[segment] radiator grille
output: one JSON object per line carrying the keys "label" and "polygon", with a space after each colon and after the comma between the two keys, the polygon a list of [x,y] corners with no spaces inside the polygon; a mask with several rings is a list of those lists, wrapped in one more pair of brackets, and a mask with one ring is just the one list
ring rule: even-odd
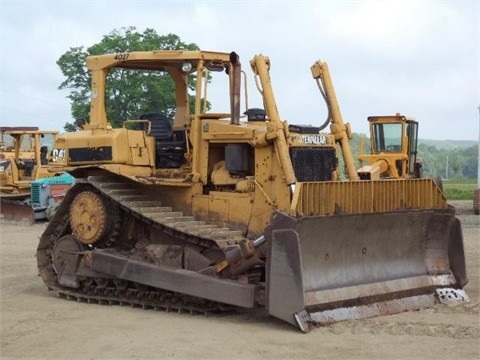
{"label": "radiator grille", "polygon": [[290,154],[296,178],[299,182],[322,181],[329,181],[333,179],[332,175],[337,166],[337,159],[334,147],[318,147],[314,148],[300,147],[296,148],[290,148]]}
{"label": "radiator grille", "polygon": [[34,203],[39,203],[40,201],[40,190],[41,184],[32,183],[31,186],[31,202]]}
{"label": "radiator grille", "polygon": [[95,147],[75,148],[70,148],[68,154],[70,162],[76,162],[99,161],[112,161],[112,146],[104,146],[102,147]]}

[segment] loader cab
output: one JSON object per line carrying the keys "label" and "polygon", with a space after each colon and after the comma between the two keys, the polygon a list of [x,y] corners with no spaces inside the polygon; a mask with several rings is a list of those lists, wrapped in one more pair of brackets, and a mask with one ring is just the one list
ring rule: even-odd
{"label": "loader cab", "polygon": [[[363,166],[357,170],[359,178],[363,180],[375,180],[383,178],[418,178],[422,177],[422,161],[417,155],[418,127],[418,122],[412,118],[397,114],[393,116],[370,116],[368,120],[370,124],[370,144],[371,142],[370,154],[366,155],[362,154],[358,157]],[[363,165],[363,162],[367,162],[367,165]]]}
{"label": "loader cab", "polygon": [[57,131],[39,131],[38,128],[30,127],[13,127],[7,129],[3,127],[1,136],[0,161],[0,181],[2,189],[2,194],[15,194],[19,193],[28,195],[31,181],[44,177],[49,177],[54,175],[48,172],[48,157],[51,152],[58,133]]}
{"label": "loader cab", "polygon": [[381,156],[395,164],[395,167],[398,173],[398,177],[420,177],[419,170],[419,163],[417,157],[418,127],[418,122],[411,118],[398,114],[394,116],[372,116],[368,118],[370,124],[371,144],[371,151],[372,155]]}

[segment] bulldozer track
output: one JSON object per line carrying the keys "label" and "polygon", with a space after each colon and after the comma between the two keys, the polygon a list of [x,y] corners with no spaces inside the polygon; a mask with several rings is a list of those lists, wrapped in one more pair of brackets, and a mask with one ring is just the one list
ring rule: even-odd
{"label": "bulldozer track", "polygon": [[157,201],[153,201],[138,188],[133,188],[127,183],[116,177],[88,177],[88,183],[92,185],[98,190],[113,201],[125,211],[144,222],[168,233],[182,238],[189,243],[202,246],[204,248],[210,248],[215,245],[222,249],[226,246],[236,243],[243,239],[242,231],[238,230],[234,230],[200,221],[195,220],[194,216],[186,216],[181,212],[175,211],[170,207],[163,206]]}
{"label": "bulldozer track", "polygon": [[[102,284],[93,284],[95,285],[82,284],[79,290],[73,291],[65,289],[57,289],[57,296],[78,302],[93,303],[104,305],[115,305],[136,307],[144,309],[162,310],[167,312],[174,311],[180,313],[201,314],[207,315],[213,313],[227,311],[231,311],[232,307],[214,302],[174,293],[136,284],[132,282],[121,282],[116,284],[110,280],[108,285]],[[88,283],[96,281],[94,279],[88,278],[84,280]]]}
{"label": "bulldozer track", "polygon": [[[237,242],[243,239],[241,232],[209,224],[204,221],[196,221],[193,216],[186,216],[181,212],[175,211],[170,207],[164,207],[157,201],[153,201],[138,188],[134,188],[120,178],[110,176],[108,177],[90,177],[74,186],[69,192],[41,237],[37,253],[39,272],[48,288],[57,292],[58,296],[81,302],[115,305],[126,305],[148,309],[183,312],[194,314],[202,313],[206,315],[212,313],[232,311],[233,307],[225,304],[154,288],[128,281],[119,281],[102,278],[82,278],[80,286],[76,288],[71,288],[60,285],[57,279],[57,273],[53,261],[53,248],[55,244],[62,236],[68,232],[69,224],[69,201],[82,191],[90,191],[94,190],[102,194],[114,203],[122,211],[168,234],[181,238],[187,243],[197,245],[205,249],[218,248],[222,249],[226,246]],[[114,220],[114,229],[102,247],[112,247],[119,235],[120,225],[120,218],[117,213]]]}

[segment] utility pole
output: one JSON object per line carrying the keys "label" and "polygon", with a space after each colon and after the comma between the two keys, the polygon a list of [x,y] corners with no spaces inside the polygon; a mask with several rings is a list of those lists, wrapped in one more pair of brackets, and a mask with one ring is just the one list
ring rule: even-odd
{"label": "utility pole", "polygon": [[474,214],[479,215],[480,213],[480,106],[478,106],[479,114],[479,135],[478,152],[478,156],[477,160],[478,164],[477,177],[477,188],[474,192],[473,199],[473,206]]}
{"label": "utility pole", "polygon": [[446,169],[445,178],[447,181],[448,177],[448,173],[449,161],[449,157],[447,154],[446,159]]}
{"label": "utility pole", "polygon": [[479,114],[479,136],[478,157],[477,162],[478,160],[477,180],[477,187],[479,191],[480,189],[480,106],[478,106]]}

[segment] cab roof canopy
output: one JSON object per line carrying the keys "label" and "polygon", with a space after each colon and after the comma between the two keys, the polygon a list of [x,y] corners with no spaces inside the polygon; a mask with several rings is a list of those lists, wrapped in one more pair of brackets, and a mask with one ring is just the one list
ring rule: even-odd
{"label": "cab roof canopy", "polygon": [[97,55],[87,57],[87,67],[92,70],[97,70],[115,67],[120,68],[127,68],[145,70],[163,70],[174,67],[178,68],[184,62],[190,62],[192,65],[192,69],[195,69],[200,61],[204,62],[207,68],[211,65],[221,66],[225,67],[230,62],[230,53],[202,51],[164,50],[157,50],[153,51],[131,52],[113,54]]}

